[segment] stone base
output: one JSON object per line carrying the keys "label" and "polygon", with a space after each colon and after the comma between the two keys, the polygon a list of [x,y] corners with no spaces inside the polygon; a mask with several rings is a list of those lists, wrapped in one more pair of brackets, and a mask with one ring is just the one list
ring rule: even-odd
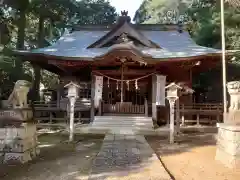
{"label": "stone base", "polygon": [[33,159],[40,153],[38,148],[37,147],[37,142],[36,125],[32,124],[24,124],[19,128],[0,128],[0,159],[2,156],[2,161],[0,162],[7,163],[25,163]]}
{"label": "stone base", "polygon": [[220,161],[222,163],[227,167],[235,169],[236,168],[240,168],[240,126],[238,125],[232,125],[226,124],[222,123],[224,124],[218,124],[218,132],[217,143],[216,160]]}
{"label": "stone base", "polygon": [[4,154],[3,163],[10,164],[20,164],[18,163],[22,164],[32,160],[38,156],[40,152],[38,148],[36,147],[34,148],[33,148],[27,151],[20,153],[6,153]]}
{"label": "stone base", "polygon": [[236,169],[240,167],[240,157],[236,156],[233,156],[225,152],[220,149],[217,149],[216,154],[216,158],[214,158],[223,164],[227,167],[232,169]]}
{"label": "stone base", "polygon": [[225,124],[234,125],[240,125],[240,110],[229,110],[229,111],[226,115],[226,119]]}

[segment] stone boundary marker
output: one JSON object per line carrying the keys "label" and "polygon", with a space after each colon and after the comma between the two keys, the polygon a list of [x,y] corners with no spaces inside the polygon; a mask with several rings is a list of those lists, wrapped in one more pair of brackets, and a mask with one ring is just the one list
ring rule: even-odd
{"label": "stone boundary marker", "polygon": [[94,161],[91,172],[89,176],[89,180],[148,180],[152,179],[157,180],[170,180],[171,178],[159,160],[157,156],[149,145],[144,137],[139,135],[106,135],[101,149]]}

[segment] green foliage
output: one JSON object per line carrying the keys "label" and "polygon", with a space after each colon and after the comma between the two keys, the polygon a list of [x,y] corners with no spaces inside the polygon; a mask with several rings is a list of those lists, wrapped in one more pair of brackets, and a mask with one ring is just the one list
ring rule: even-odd
{"label": "green foliage", "polygon": [[[200,0],[192,5],[187,12],[189,16],[190,20],[189,25],[189,29],[193,38],[194,38],[197,43],[201,45],[210,47],[221,48],[221,37],[220,6],[218,1],[214,0],[211,1],[207,0]],[[234,8],[226,3],[225,8],[225,14],[226,44],[226,48],[231,50],[240,48],[240,44],[239,39],[240,32],[239,28],[240,22],[240,11],[238,8]]]}
{"label": "green foliage", "polygon": [[185,13],[187,9],[192,2],[192,0],[144,0],[140,7],[137,11],[134,18],[134,21],[138,24],[144,23],[145,24],[170,24],[178,21],[179,17],[185,19],[186,15]]}
{"label": "green foliage", "polygon": [[[142,4],[136,13],[135,18],[134,17],[136,23],[169,23],[169,21],[164,21],[165,16],[167,11],[175,10],[177,15],[185,15],[185,22],[192,37],[199,45],[216,48],[221,48],[221,26],[220,5],[220,1],[214,0],[181,1],[175,0],[144,0]],[[235,6],[231,6],[226,1],[225,5],[225,9],[224,13],[225,17],[226,45],[226,49],[231,50],[240,50],[240,9]],[[221,92],[218,90],[221,89],[221,63],[216,68],[202,73],[194,76],[193,87],[195,90],[199,90],[203,92],[208,92],[208,96],[211,97],[218,96],[214,99],[221,99]],[[228,68],[228,80],[234,80],[240,78],[239,67],[240,62],[240,58],[239,54],[235,54],[235,59],[231,63],[227,64]],[[209,94],[209,92],[214,92],[214,94]]]}
{"label": "green foliage", "polygon": [[111,6],[109,2],[105,0],[82,0],[77,3],[77,11],[75,15],[72,20],[73,24],[77,24],[81,25],[88,24],[103,24],[107,25],[112,24],[116,21],[116,16],[117,16],[115,8]]}
{"label": "green foliage", "polygon": [[[28,63],[24,63],[11,55],[11,49],[27,49],[29,50],[34,48],[47,46],[58,39],[61,36],[64,29],[75,24],[112,24],[116,18],[115,8],[112,7],[107,0],[84,0],[80,1],[72,0],[4,0],[3,3],[5,5],[0,7],[0,98],[6,98],[11,91],[14,84],[19,78],[31,81],[34,77],[34,71],[32,66]],[[58,76],[44,70],[40,73],[37,69],[37,77],[45,86],[50,88],[58,81]]]}

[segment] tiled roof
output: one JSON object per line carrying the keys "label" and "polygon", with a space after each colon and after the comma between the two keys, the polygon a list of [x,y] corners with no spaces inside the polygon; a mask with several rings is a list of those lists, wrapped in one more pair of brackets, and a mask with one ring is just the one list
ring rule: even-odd
{"label": "tiled roof", "polygon": [[[180,33],[176,30],[168,31],[146,30],[140,30],[141,33],[147,38],[161,47],[161,49],[157,48],[148,48],[146,47],[138,49],[144,54],[149,55],[154,59],[179,58],[190,57],[194,57],[203,55],[207,55],[218,54],[222,52],[220,50],[204,47],[197,45],[191,38],[188,32],[184,31]],[[71,33],[65,33],[56,43],[51,46],[43,48],[30,51],[18,51],[18,53],[23,54],[36,54],[49,55],[59,57],[74,58],[79,57],[79,59],[83,58],[87,58],[92,59],[96,57],[101,56],[111,51],[112,47],[96,48],[86,48],[95,42],[110,31],[93,30],[95,31],[87,30],[80,30],[78,31],[74,31]]]}

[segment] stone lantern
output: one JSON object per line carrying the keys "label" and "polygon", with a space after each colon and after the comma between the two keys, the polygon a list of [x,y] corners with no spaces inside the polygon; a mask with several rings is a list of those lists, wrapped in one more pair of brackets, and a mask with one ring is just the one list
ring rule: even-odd
{"label": "stone lantern", "polygon": [[78,94],[80,86],[75,83],[71,81],[71,82],[63,87],[68,88],[68,92],[67,96],[69,100],[70,104],[69,112],[70,120],[70,130],[69,141],[73,141],[74,129],[74,108],[77,97],[78,99]]}
{"label": "stone lantern", "polygon": [[174,106],[177,99],[178,101],[179,95],[179,90],[182,89],[182,88],[175,83],[172,83],[165,87],[165,88],[167,92],[167,94],[166,98],[169,102],[170,106],[170,143],[174,143],[174,132],[175,134],[174,129]]}

